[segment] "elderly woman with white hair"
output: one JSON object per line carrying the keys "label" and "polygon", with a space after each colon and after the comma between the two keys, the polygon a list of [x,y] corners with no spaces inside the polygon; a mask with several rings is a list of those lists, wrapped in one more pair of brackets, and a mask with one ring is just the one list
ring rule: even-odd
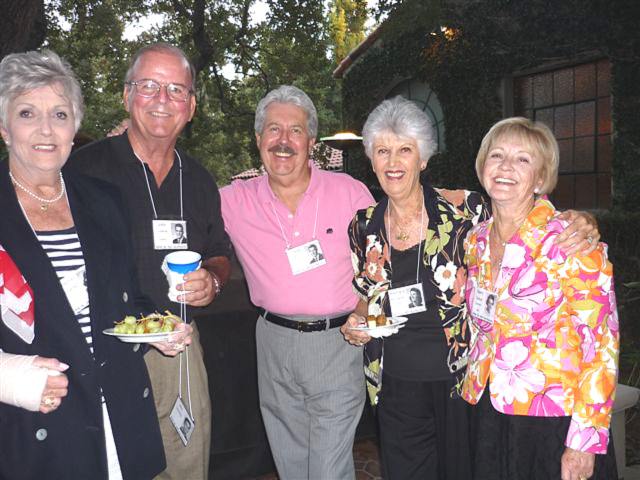
{"label": "elderly woman with white hair", "polygon": [[[83,101],[79,84],[68,65],[54,53],[47,51],[7,55],[0,64],[0,132],[10,155],[0,166],[0,479],[151,479],[166,467],[148,374],[142,357],[146,349],[101,334],[127,314],[149,312],[153,307],[138,291],[128,226],[118,194],[108,185],[85,177],[62,173],[83,115]],[[174,355],[190,340],[188,327],[181,327],[172,340],[153,344],[167,355]]]}
{"label": "elderly woman with white hair", "polygon": [[[342,330],[346,340],[355,345],[365,344],[365,372],[373,405],[377,404],[384,479],[438,478],[467,480],[472,477],[472,458],[470,410],[459,395],[467,360],[469,336],[464,295],[466,272],[463,260],[463,241],[468,231],[477,223],[489,218],[489,209],[481,194],[469,191],[436,189],[419,179],[436,147],[431,121],[416,105],[399,97],[381,103],[370,115],[363,128],[363,144],[379,182],[386,195],[376,206],[358,212],[351,225],[350,234],[355,273],[353,284],[362,299]],[[407,316],[408,321],[397,333],[383,339],[372,339],[364,330],[356,329],[367,317]],[[581,248],[588,244],[580,240],[587,235],[598,235],[582,217],[564,234],[565,248]],[[413,288],[419,290],[424,301],[418,307],[407,301]]]}
{"label": "elderly woman with white hair", "polygon": [[[609,439],[609,427],[616,385],[619,335],[612,266],[608,260],[606,245],[600,244],[588,254],[567,255],[553,243],[566,224],[545,196],[552,191],[557,181],[559,158],[558,144],[547,125],[516,116],[494,124],[483,140],[476,161],[477,176],[491,199],[492,217],[471,230],[465,242],[468,275],[466,293],[472,338],[467,373],[462,392],[463,399],[478,405],[475,474],[477,480],[617,479],[614,456]],[[489,298],[493,299],[489,313],[485,308]]]}

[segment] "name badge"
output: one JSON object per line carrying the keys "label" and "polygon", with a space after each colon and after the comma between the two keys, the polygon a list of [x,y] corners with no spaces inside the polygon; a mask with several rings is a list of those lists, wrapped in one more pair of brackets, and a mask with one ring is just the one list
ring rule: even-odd
{"label": "name badge", "polygon": [[170,414],[170,419],[184,446],[188,444],[195,428],[195,421],[189,414],[180,397],[178,397]]}
{"label": "name badge", "polygon": [[66,294],[74,314],[78,315],[79,313],[89,305],[89,301],[86,277],[86,267],[83,266],[73,271],[69,271],[60,281]]}
{"label": "name badge", "polygon": [[154,249],[158,250],[177,249],[188,249],[187,224],[186,220],[167,220],[153,219],[152,222]]}
{"label": "name badge", "polygon": [[293,248],[289,248],[285,250],[293,275],[297,275],[304,272],[323,266],[327,263],[320,245],[319,240],[314,240]]}
{"label": "name badge", "polygon": [[426,311],[422,283],[417,283],[411,285],[390,289],[388,293],[392,316],[405,316],[409,314],[417,313]]}
{"label": "name badge", "polygon": [[474,319],[483,321],[491,325],[493,324],[497,305],[497,296],[494,292],[481,288],[476,288],[475,295],[472,307],[472,316]]}

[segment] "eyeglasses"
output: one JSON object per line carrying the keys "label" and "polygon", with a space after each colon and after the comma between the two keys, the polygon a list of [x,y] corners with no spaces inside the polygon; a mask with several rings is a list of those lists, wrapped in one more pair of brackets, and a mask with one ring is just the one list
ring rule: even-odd
{"label": "eyeglasses", "polygon": [[163,84],[151,79],[143,79],[138,81],[126,82],[127,85],[136,86],[136,94],[145,98],[152,98],[159,94],[162,87],[166,89],[167,96],[172,100],[177,101],[184,102],[188,101],[193,91],[185,85],[174,83]]}

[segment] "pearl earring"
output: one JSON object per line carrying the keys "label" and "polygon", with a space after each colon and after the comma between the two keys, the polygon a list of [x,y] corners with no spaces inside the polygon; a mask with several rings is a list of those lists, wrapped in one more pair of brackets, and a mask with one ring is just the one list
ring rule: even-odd
{"label": "pearl earring", "polygon": [[540,191],[538,187],[535,187],[534,189],[534,193],[537,194],[539,194]]}

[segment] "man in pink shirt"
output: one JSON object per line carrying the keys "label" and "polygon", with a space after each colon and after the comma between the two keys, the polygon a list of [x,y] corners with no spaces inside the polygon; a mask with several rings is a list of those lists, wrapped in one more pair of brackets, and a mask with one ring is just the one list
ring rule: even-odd
{"label": "man in pink shirt", "polygon": [[373,204],[373,199],[365,186],[348,175],[323,171],[316,168],[309,159],[317,132],[317,112],[306,93],[293,86],[281,86],[267,94],[258,104],[255,121],[256,140],[267,175],[246,181],[239,180],[220,190],[224,222],[246,276],[252,301],[261,311],[256,328],[260,405],[271,449],[281,479],[355,479],[352,451],[355,430],[361,415],[365,396],[361,350],[343,341],[339,328],[356,306],[357,298],[350,285],[353,275],[347,229],[356,211]]}

